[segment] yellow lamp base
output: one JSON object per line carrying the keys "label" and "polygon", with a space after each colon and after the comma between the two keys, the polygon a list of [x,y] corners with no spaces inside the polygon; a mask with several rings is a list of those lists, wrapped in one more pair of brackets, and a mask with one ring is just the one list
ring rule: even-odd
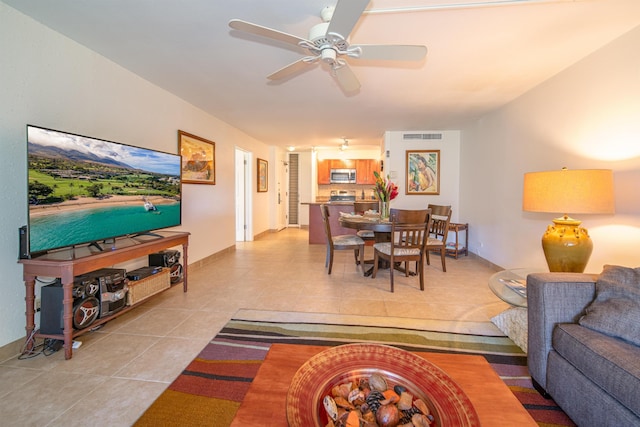
{"label": "yellow lamp base", "polygon": [[554,225],[549,226],[542,238],[542,243],[543,249],[550,272],[575,272],[582,273],[585,269],[593,248],[593,244],[586,229],[579,226],[582,222],[566,216],[561,218],[557,218],[553,220]]}

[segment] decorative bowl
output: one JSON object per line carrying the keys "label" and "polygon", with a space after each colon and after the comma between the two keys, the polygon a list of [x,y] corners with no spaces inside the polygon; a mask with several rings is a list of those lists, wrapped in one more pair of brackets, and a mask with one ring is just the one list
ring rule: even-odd
{"label": "decorative bowl", "polygon": [[381,373],[387,380],[389,386],[402,385],[417,398],[421,398],[426,403],[435,419],[433,426],[444,427],[470,427],[481,426],[477,414],[469,399],[463,391],[446,373],[424,358],[398,348],[379,344],[355,343],[330,348],[314,356],[302,365],[293,377],[287,396],[286,408],[289,427],[324,427],[328,420],[323,404],[324,397],[331,394],[331,389],[336,385],[369,376],[375,372]]}

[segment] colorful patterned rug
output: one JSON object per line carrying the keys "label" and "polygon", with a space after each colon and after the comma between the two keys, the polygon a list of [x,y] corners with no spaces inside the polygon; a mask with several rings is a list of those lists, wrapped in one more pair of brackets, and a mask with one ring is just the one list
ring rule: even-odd
{"label": "colorful patterned rug", "polygon": [[507,337],[492,334],[481,335],[465,332],[466,328],[455,327],[453,332],[402,323],[402,326],[374,325],[371,321],[341,324],[328,322],[324,317],[302,317],[293,322],[285,317],[280,320],[252,320],[234,318],[223,328],[158,399],[154,402],[137,422],[135,426],[190,426],[213,425],[220,427],[229,426],[272,343],[308,345],[333,346],[356,342],[376,342],[395,346],[410,351],[425,351],[447,353],[482,355],[487,360],[538,424],[544,427],[575,425],[553,401],[544,399],[534,390],[526,366],[526,354]]}

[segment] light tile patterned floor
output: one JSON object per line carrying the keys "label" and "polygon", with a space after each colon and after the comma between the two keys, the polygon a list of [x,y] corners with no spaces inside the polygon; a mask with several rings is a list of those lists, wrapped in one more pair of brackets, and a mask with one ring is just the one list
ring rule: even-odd
{"label": "light tile patterned floor", "polygon": [[[427,266],[425,274],[425,291],[420,291],[417,277],[406,277],[396,273],[395,293],[389,293],[389,274],[385,271],[379,273],[377,279],[365,278],[353,261],[353,253],[345,251],[337,251],[332,274],[327,276],[324,264],[325,249],[323,245],[307,245],[308,231],[290,228],[252,242],[239,242],[235,251],[220,257],[203,267],[189,269],[189,293],[183,293],[180,285],[155,297],[136,309],[110,322],[97,331],[78,337],[83,343],[70,361],[65,361],[62,350],[48,357],[41,355],[29,360],[10,359],[0,363],[0,418],[3,426],[130,426],[231,317],[239,309],[290,311],[440,320],[454,324],[465,322],[489,322],[490,318],[508,308],[487,288],[488,279],[494,272],[486,263],[473,257],[447,258],[447,273],[442,273],[439,258],[432,255],[431,266]],[[366,257],[370,258],[372,248],[368,247]]]}

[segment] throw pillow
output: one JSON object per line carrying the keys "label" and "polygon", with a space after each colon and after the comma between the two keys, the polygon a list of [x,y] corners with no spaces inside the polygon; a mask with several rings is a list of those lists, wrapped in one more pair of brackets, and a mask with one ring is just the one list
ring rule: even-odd
{"label": "throw pillow", "polygon": [[596,298],[586,309],[586,314],[580,318],[579,324],[586,327],[614,337],[621,338],[634,344],[640,346],[640,268],[630,268],[618,266],[605,265],[596,283]]}

